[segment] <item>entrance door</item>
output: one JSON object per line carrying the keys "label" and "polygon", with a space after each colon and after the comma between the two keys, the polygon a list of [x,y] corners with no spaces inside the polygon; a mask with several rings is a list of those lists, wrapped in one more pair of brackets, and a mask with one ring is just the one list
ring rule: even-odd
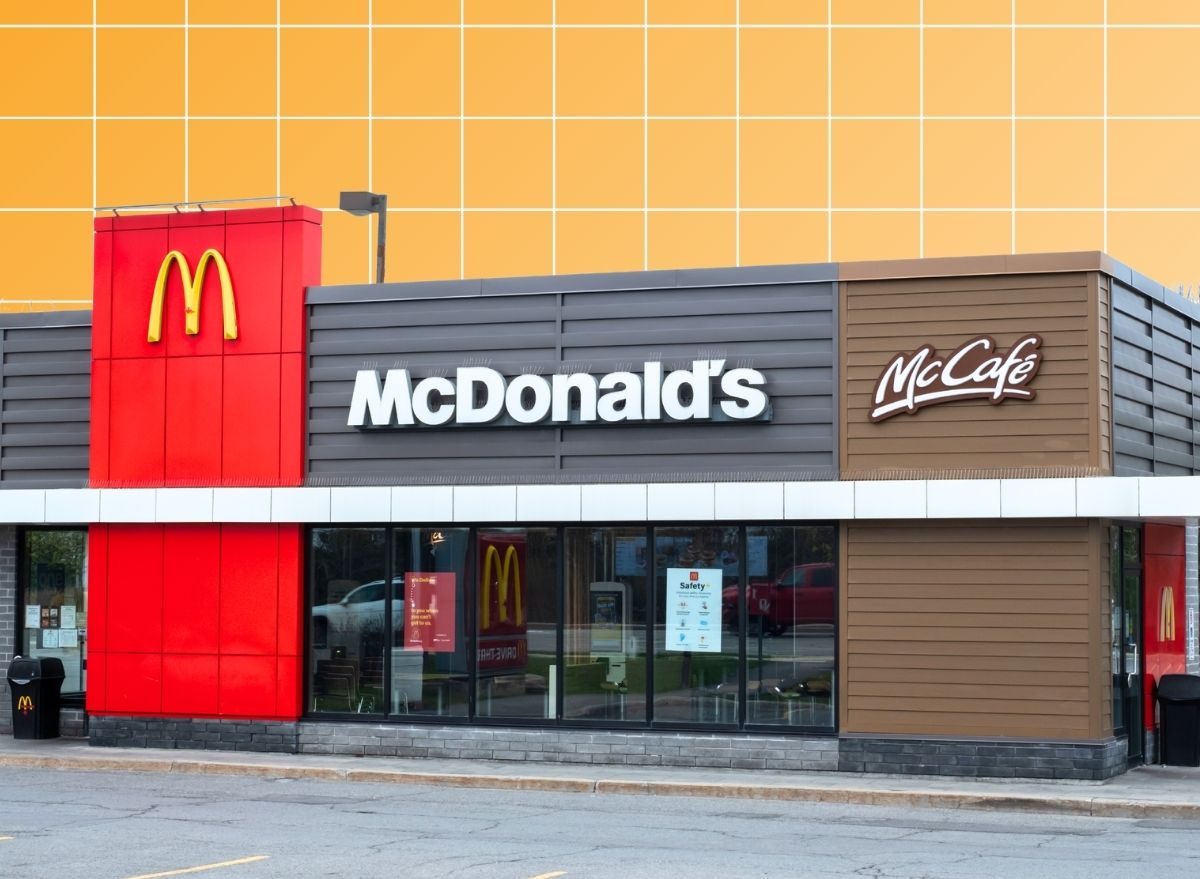
{"label": "entrance door", "polygon": [[1112,578],[1110,602],[1111,611],[1114,732],[1127,736],[1130,763],[1143,762],[1142,629],[1142,528],[1135,526],[1113,526],[1111,540],[1111,566]]}

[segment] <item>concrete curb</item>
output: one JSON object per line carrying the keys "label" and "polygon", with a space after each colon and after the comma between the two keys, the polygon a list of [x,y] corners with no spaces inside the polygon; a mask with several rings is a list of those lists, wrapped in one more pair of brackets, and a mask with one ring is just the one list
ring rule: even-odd
{"label": "concrete curb", "polygon": [[179,759],[173,760],[131,757],[73,757],[22,755],[0,755],[0,767],[103,772],[138,772],[328,780],[502,790],[543,791],[616,795],[706,797],[919,808],[1013,811],[1118,818],[1152,818],[1200,821],[1200,804],[1094,797],[964,793],[927,790],[878,790],[865,788],[792,785],[570,778],[538,776],[427,772],[379,769],[358,769]]}

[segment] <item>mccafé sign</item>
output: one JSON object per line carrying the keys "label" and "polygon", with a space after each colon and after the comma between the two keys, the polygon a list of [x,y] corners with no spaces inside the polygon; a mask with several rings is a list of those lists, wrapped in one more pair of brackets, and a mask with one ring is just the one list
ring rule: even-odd
{"label": "mccaf\u00e9 sign", "polygon": [[524,374],[509,378],[489,367],[459,367],[453,377],[435,376],[414,381],[408,369],[390,369],[382,379],[377,370],[358,370],[347,421],[350,427],[369,428],[466,425],[481,426],[499,422],[517,425],[581,425],[615,423],[770,420],[769,398],[762,388],[766,380],[759,370],[741,367],[725,370],[725,360],[694,360],[690,369],[665,370],[661,361],[644,362],[642,374],[621,370],[598,376],[583,372],[548,375]]}
{"label": "mccaf\u00e9 sign", "polygon": [[972,399],[987,399],[995,405],[1009,398],[1033,400],[1037,393],[1026,387],[1036,375],[1042,362],[1041,337],[1028,334],[1015,343],[1007,353],[999,351],[993,338],[982,336],[969,340],[944,357],[939,357],[933,346],[926,345],[911,354],[897,354],[889,361],[875,386],[869,418],[873,422],[878,422],[903,412],[911,414],[926,406],[957,400]]}

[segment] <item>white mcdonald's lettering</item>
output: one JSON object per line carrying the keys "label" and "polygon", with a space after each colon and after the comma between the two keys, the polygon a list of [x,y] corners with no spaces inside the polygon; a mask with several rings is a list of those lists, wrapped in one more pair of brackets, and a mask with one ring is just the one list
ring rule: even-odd
{"label": "white mcdonald's lettering", "polygon": [[924,345],[911,354],[897,354],[887,364],[875,386],[870,421],[877,422],[903,412],[911,414],[924,406],[959,399],[986,399],[995,404],[1009,398],[1033,400],[1037,393],[1025,387],[1036,375],[1043,358],[1040,348],[1042,341],[1038,335],[1028,335],[1017,341],[1006,355],[997,353],[994,339],[982,336],[969,340],[943,359],[937,357],[934,346]]}
{"label": "white mcdonald's lettering", "polygon": [[505,416],[512,424],[618,423],[709,420],[715,417],[733,421],[761,420],[769,417],[769,398],[762,388],[767,381],[761,371],[744,367],[725,370],[725,359],[692,361],[691,368],[665,372],[660,362],[645,362],[643,374],[620,370],[597,377],[585,372],[548,375],[522,374],[510,379],[489,367],[459,367],[454,379],[436,376],[414,381],[407,369],[388,369],[382,381],[378,371],[366,369],[357,372],[346,425],[361,428],[458,425],[484,426]]}

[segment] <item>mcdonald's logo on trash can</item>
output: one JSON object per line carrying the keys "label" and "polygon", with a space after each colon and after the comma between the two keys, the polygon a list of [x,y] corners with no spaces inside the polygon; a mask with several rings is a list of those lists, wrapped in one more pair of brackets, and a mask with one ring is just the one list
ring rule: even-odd
{"label": "mcdonald's logo on trash can", "polygon": [[[502,561],[499,547],[489,544],[485,552],[483,568],[481,612],[481,630],[486,631],[492,627],[492,590],[495,588],[498,622],[519,626],[524,624],[524,616],[520,560],[515,547],[510,545],[505,548]],[[510,594],[512,599],[510,617]]]}
{"label": "mcdonald's logo on trash can", "polygon": [[235,340],[238,336],[236,309],[233,289],[228,267],[222,255],[211,247],[202,253],[193,276],[187,260],[179,250],[172,250],[164,258],[159,270],[153,293],[150,312],[147,339],[150,343],[160,342],[166,284],[173,265],[178,267],[183,287],[185,314],[185,333],[189,335],[199,334],[200,300],[206,271],[209,263],[215,264],[220,280],[224,340]]}
{"label": "mcdonald's logo on trash can", "polygon": [[31,696],[23,695],[18,698],[17,706],[17,710],[23,714],[27,714],[33,710],[33,704]]}

